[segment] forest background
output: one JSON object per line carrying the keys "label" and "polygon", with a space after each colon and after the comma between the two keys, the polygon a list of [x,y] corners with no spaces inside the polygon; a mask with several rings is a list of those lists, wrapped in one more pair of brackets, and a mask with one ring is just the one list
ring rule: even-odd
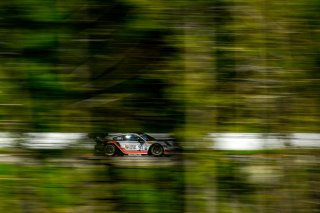
{"label": "forest background", "polygon": [[[19,135],[29,132],[169,132],[174,134],[180,143],[188,152],[184,153],[178,163],[160,170],[157,166],[138,168],[122,168],[109,163],[89,163],[85,169],[76,167],[73,173],[58,163],[48,163],[53,154],[44,150],[9,150],[14,153],[36,159],[38,164],[1,164],[1,208],[5,210],[10,207],[13,212],[103,212],[107,211],[137,212],[142,209],[146,212],[252,212],[256,211],[271,212],[280,208],[285,212],[304,212],[319,211],[319,172],[317,150],[290,149],[290,140],[285,140],[287,149],[272,151],[272,157],[262,159],[256,156],[245,162],[233,159],[235,155],[207,150],[209,144],[205,137],[210,132],[239,132],[280,134],[285,139],[288,133],[319,133],[319,95],[320,39],[319,16],[320,2],[315,0],[278,1],[272,0],[200,0],[196,1],[94,0],[14,0],[0,2],[0,121],[1,131]],[[53,159],[79,154],[74,149],[55,153]]]}

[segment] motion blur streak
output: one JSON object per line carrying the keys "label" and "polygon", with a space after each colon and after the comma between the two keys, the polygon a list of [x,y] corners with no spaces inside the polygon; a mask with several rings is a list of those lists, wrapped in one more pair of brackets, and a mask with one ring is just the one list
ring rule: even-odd
{"label": "motion blur streak", "polygon": [[[11,0],[0,2],[0,184],[0,212],[20,213],[111,212],[185,212],[189,213],[230,212],[320,212],[320,183],[319,158],[319,145],[320,38],[320,0],[281,1],[277,0],[152,0]],[[172,133],[184,151],[177,156],[155,158],[151,156],[125,156],[110,158],[93,155],[94,141],[83,135],[108,132],[135,132]],[[297,141],[304,141],[311,144],[297,145]],[[236,151],[226,147],[236,147]],[[60,136],[64,132],[68,137]]]}

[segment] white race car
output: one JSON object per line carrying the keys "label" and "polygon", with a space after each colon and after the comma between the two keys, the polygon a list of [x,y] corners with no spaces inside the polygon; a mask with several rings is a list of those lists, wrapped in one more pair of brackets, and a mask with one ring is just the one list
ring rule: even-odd
{"label": "white race car", "polygon": [[174,154],[180,151],[180,149],[175,143],[172,139],[157,139],[145,133],[120,133],[118,134],[114,134],[110,136],[107,136],[102,139],[96,139],[95,152],[97,155],[102,154],[107,156],[124,155],[151,155],[156,156],[169,155]]}

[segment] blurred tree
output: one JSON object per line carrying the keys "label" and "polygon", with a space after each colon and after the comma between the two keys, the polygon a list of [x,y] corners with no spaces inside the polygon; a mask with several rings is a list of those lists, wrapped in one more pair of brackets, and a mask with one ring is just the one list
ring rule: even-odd
{"label": "blurred tree", "polygon": [[[202,135],[210,131],[249,131],[268,132],[281,131],[278,126],[285,127],[287,131],[317,131],[318,95],[318,43],[317,16],[316,8],[320,7],[317,1],[289,3],[257,1],[242,1],[238,2],[219,0],[212,2],[204,1],[176,1],[172,2],[158,1],[151,3],[136,0],[120,1],[59,1],[15,0],[10,3],[1,3],[2,18],[1,23],[1,77],[3,82],[0,111],[2,115],[4,128],[11,130],[28,131],[32,129],[42,131],[73,131],[97,129],[114,131],[118,129],[156,131],[171,131],[184,129],[183,125],[195,124]],[[191,136],[198,134],[188,130],[183,132]]]}
{"label": "blurred tree", "polygon": [[0,41],[0,125],[3,131],[22,132],[37,131],[78,132],[101,131],[134,131],[175,132],[185,147],[193,152],[186,154],[185,179],[187,211],[213,211],[215,206],[207,203],[215,202],[215,159],[210,154],[201,152],[212,144],[203,138],[208,132],[260,132],[264,133],[319,132],[319,1],[315,0],[288,2],[272,0],[243,0],[239,1],[221,0],[178,1],[112,0],[108,1],[102,0],[13,0],[1,2]]}
{"label": "blurred tree", "polygon": [[[176,104],[164,96],[164,91],[167,87],[166,77],[159,73],[168,57],[175,53],[175,49],[167,45],[166,39],[171,33],[166,28],[166,23],[160,24],[156,22],[141,11],[141,15],[133,10],[141,10],[139,4],[135,5],[119,1],[92,1],[72,2],[55,1],[43,3],[36,1],[16,1],[12,3],[3,5],[4,14],[2,35],[4,39],[3,46],[7,50],[2,58],[4,62],[4,74],[10,75],[10,79],[15,88],[9,89],[8,94],[17,93],[18,104],[24,111],[18,122],[21,127],[11,126],[12,130],[19,129],[23,131],[33,130],[40,131],[80,131],[92,129],[98,129],[114,131],[121,129],[136,129],[170,131],[179,120],[179,114],[175,108]],[[20,94],[25,100],[18,98]],[[143,16],[150,18],[145,20]]]}

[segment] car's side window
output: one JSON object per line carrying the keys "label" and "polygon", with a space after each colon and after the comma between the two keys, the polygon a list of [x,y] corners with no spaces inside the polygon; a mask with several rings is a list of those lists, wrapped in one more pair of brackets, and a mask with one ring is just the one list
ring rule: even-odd
{"label": "car's side window", "polygon": [[123,141],[123,136],[118,136],[113,138],[115,139],[113,140],[119,141]]}
{"label": "car's side window", "polygon": [[132,141],[138,141],[139,137],[135,135],[131,135],[129,140]]}
{"label": "car's side window", "polygon": [[124,135],[124,140],[126,141],[130,141],[131,135],[127,134],[128,135]]}

